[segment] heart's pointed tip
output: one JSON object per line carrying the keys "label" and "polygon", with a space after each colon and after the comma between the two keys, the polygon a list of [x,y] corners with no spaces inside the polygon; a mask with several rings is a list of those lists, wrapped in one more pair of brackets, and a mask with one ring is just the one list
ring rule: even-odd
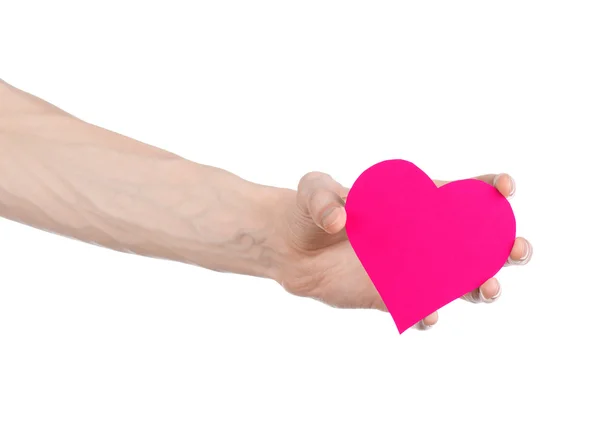
{"label": "heart's pointed tip", "polygon": [[397,331],[400,336],[407,331],[415,325],[419,321],[414,321],[403,315],[405,311],[396,307],[392,310],[390,310],[390,314]]}
{"label": "heart's pointed tip", "polygon": [[416,326],[418,322],[416,323],[409,323],[397,324],[396,322],[396,327],[398,334],[398,335],[403,336],[414,327]]}
{"label": "heart's pointed tip", "polygon": [[398,327],[397,325],[397,330],[399,335],[402,336],[405,332],[409,330],[410,327]]}

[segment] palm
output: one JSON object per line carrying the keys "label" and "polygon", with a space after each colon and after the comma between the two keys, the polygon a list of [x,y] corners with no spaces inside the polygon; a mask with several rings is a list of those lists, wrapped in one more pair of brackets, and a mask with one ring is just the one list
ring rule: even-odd
{"label": "palm", "polygon": [[374,308],[385,310],[383,302],[356,256],[348,241],[344,240],[307,253],[301,252],[297,254],[298,263],[286,273],[284,284],[287,290],[295,294],[314,298],[334,307],[349,308]]}

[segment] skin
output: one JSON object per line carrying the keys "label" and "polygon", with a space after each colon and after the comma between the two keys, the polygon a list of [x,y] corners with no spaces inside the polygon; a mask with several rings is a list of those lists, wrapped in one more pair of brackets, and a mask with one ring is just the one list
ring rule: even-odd
{"label": "skin", "polygon": [[[0,216],[37,228],[115,250],[191,264],[217,271],[268,278],[277,282],[294,295],[316,299],[334,307],[387,309],[349,245],[345,231],[344,200],[349,190],[324,173],[310,172],[300,179],[297,189],[286,189],[252,183],[222,169],[199,164],[160,149],[87,123],[36,97],[0,81]],[[500,283],[492,277],[478,289],[462,298],[475,303],[496,301],[501,293]],[[531,259],[532,247],[528,240],[518,237],[506,266],[524,265]],[[477,178],[493,185],[507,198],[516,191],[514,181],[508,174],[489,174]],[[415,327],[427,328],[438,322],[438,313],[433,313]],[[435,182],[439,187],[447,182],[439,180]]]}

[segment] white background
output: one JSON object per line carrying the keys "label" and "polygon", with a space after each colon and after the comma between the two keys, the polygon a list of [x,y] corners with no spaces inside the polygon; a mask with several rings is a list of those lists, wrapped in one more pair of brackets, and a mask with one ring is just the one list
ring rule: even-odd
{"label": "white background", "polygon": [[499,275],[504,294],[494,305],[474,305],[458,300],[440,311],[439,325],[426,332],[412,330],[399,337],[390,317],[380,312],[339,310],[286,294],[277,284],[264,280],[210,272],[195,267],[123,254],[73,241],[4,220],[0,224],[0,427],[373,427],[598,426],[598,262],[597,153],[600,135],[600,15],[596,1],[419,1],[275,1],[133,2],[0,1],[0,78],[49,101],[83,119],[206,164],[223,167],[253,181],[292,188],[306,171],[323,170],[348,186],[369,165],[391,157],[411,160],[435,178],[454,179],[490,172],[509,172],[516,178],[518,191],[512,202],[520,234],[534,245],[534,258],[528,267],[504,269]]}

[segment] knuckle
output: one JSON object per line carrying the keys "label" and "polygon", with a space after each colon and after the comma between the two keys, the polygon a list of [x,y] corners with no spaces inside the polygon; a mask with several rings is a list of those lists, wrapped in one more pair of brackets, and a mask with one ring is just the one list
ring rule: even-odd
{"label": "knuckle", "polygon": [[298,187],[300,189],[304,189],[314,187],[314,183],[326,180],[332,178],[327,174],[322,172],[316,171],[312,171],[307,173],[299,180]]}
{"label": "knuckle", "polygon": [[307,182],[314,181],[314,180],[322,178],[324,174],[324,173],[317,171],[312,171],[307,173],[301,178],[300,182]]}
{"label": "knuckle", "polygon": [[321,188],[327,187],[327,181],[332,179],[328,174],[321,172],[316,171],[312,171],[304,175],[300,180],[298,184],[298,190],[304,197],[308,197],[313,193]]}

